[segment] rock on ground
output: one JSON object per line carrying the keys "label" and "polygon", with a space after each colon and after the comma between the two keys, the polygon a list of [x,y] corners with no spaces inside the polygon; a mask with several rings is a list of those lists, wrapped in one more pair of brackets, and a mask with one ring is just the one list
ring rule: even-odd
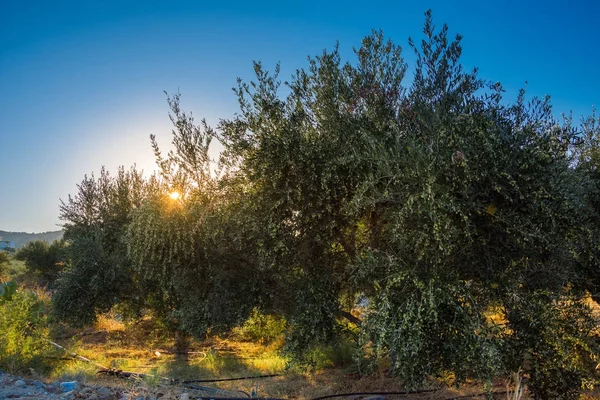
{"label": "rock on ground", "polygon": [[95,400],[159,400],[191,400],[198,397],[190,394],[188,389],[178,387],[158,388],[154,390],[140,387],[136,389],[131,388],[107,387],[77,382],[58,382],[48,383],[38,380],[26,378],[0,372],[0,400],[16,399],[39,400],[80,400],[84,399]]}
{"label": "rock on ground", "polygon": [[[0,372],[0,400],[9,399],[64,400],[86,399],[95,400],[124,400],[138,397],[137,395],[132,397],[128,394],[119,389],[80,384],[73,390],[66,392],[63,390],[58,382],[50,384],[37,380],[23,378]],[[145,398],[150,400],[150,397]]]}

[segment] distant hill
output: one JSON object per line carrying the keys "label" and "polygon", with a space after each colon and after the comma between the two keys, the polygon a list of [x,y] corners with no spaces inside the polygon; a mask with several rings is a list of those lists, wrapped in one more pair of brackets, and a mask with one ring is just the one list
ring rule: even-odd
{"label": "distant hill", "polygon": [[13,232],[5,231],[0,230],[0,236],[6,241],[12,241],[17,249],[23,246],[29,242],[39,240],[46,241],[50,243],[63,237],[64,230],[39,233]]}

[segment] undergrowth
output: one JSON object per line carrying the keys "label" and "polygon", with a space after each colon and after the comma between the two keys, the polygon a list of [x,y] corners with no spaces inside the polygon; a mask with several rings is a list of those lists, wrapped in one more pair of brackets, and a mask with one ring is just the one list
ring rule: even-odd
{"label": "undergrowth", "polygon": [[30,290],[17,289],[15,293],[8,299],[0,300],[0,369],[15,373],[20,373],[33,370],[38,373],[47,372],[50,368],[44,357],[51,352],[51,347],[48,342],[49,334],[47,311],[49,299],[41,290],[34,291]]}

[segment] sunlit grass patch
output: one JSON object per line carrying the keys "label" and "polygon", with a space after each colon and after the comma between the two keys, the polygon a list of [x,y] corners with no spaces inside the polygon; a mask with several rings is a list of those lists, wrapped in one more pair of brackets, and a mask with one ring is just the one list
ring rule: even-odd
{"label": "sunlit grass patch", "polygon": [[111,313],[112,314],[104,314],[99,316],[93,328],[97,330],[116,331],[124,331],[126,327],[124,323],[118,319],[117,319],[115,315]]}
{"label": "sunlit grass patch", "polygon": [[[160,377],[183,380],[196,379],[229,378],[243,376],[251,376],[284,372],[288,361],[280,354],[278,349],[259,344],[224,340],[216,337],[205,343],[190,341],[191,353],[186,355],[174,354],[167,350],[173,347],[172,341],[161,341],[145,346],[141,343],[128,337],[127,327],[120,323],[113,323],[108,317],[95,324],[93,331],[85,332],[85,336],[75,335],[65,346],[72,352],[91,360],[94,364],[76,360],[64,360],[55,370],[52,379],[67,379],[72,377],[85,381],[93,381],[102,378],[97,373],[99,364],[108,368],[137,373],[146,374],[145,385],[152,385],[154,381],[161,382]],[[104,332],[101,335],[93,332]]]}
{"label": "sunlit grass patch", "polygon": [[94,380],[97,376],[97,372],[98,368],[88,363],[78,360],[73,360],[71,361],[63,362],[56,366],[48,377],[52,380],[59,381],[71,381],[75,380],[83,383]]}
{"label": "sunlit grass patch", "polygon": [[252,370],[260,371],[261,373],[270,374],[280,373],[280,372],[284,371],[288,364],[288,359],[279,354],[265,354],[264,357],[259,357],[251,359],[245,359],[244,363]]}

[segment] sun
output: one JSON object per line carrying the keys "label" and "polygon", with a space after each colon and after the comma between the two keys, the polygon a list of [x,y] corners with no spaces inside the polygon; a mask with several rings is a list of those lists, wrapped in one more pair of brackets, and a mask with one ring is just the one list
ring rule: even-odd
{"label": "sun", "polygon": [[174,200],[176,200],[180,198],[180,193],[176,191],[169,193],[169,197]]}

